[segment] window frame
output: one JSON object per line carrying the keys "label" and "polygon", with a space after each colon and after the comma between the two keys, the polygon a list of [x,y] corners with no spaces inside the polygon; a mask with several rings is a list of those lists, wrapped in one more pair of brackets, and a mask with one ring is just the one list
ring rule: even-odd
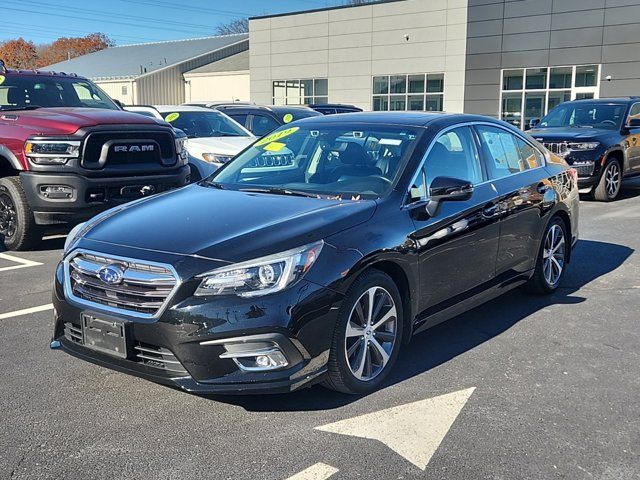
{"label": "window frame", "polygon": [[[537,170],[546,167],[548,159],[547,154],[531,141],[521,132],[512,130],[496,123],[480,121],[482,122],[464,122],[448,126],[440,130],[431,140],[410,180],[404,196],[403,203],[404,208],[415,206],[417,204],[421,204],[429,200],[428,190],[426,198],[411,201],[411,189],[419,175],[423,172],[423,179],[427,179],[423,171],[425,166],[426,160],[433,147],[442,134],[454,129],[467,126],[471,129],[481,165],[484,180],[478,184],[474,184],[474,189],[485,184],[508,178],[512,178],[517,175]],[[493,179],[489,178],[490,175],[486,157],[483,152],[480,138],[476,128],[477,125],[483,125],[497,128],[513,135],[519,138],[539,152],[542,159],[541,165],[534,168],[518,172],[512,173],[504,177]]]}
{"label": "window frame", "polygon": [[[575,65],[559,65],[519,68],[505,68],[500,70],[499,99],[499,118],[503,120],[503,99],[505,95],[516,94],[520,96],[520,106],[519,125],[513,125],[522,130],[528,129],[528,124],[525,124],[526,108],[526,93],[540,94],[544,94],[544,98],[542,114],[539,118],[542,118],[549,113],[549,98],[551,93],[563,93],[570,92],[570,101],[575,100],[578,95],[587,94],[592,94],[594,99],[599,98],[601,84],[600,77],[602,68],[602,64],[579,64]],[[576,87],[576,74],[578,67],[596,66],[596,85],[587,87]],[[560,68],[571,68],[571,87],[551,88],[551,70]],[[546,72],[545,88],[526,89],[527,75],[527,71],[545,69]],[[508,90],[504,90],[504,78],[505,72],[516,71],[522,73],[522,88],[518,89]]]}
{"label": "window frame", "polygon": [[[627,112],[625,123],[624,122],[623,127],[627,125],[629,125],[630,120],[632,117],[632,113],[633,109],[637,106],[640,106],[640,102],[636,102],[632,104],[631,104],[628,110],[628,114]],[[640,111],[639,110],[638,114],[634,115],[635,116],[640,115]]]}
{"label": "window frame", "polygon": [[[272,104],[284,106],[291,105],[299,105],[316,104],[329,103],[329,77],[310,77],[308,78],[285,79],[271,80],[272,94]],[[327,89],[327,93],[318,95],[316,93],[316,83],[319,81],[326,81]],[[289,89],[288,84],[294,82],[298,82],[298,97],[290,97],[288,94]],[[275,95],[275,83],[284,83],[284,97],[279,97]],[[311,82],[312,90],[311,95],[303,95],[303,82]],[[289,99],[297,99],[299,103],[293,103],[289,102]],[[305,102],[305,99],[311,99],[311,102]],[[324,98],[324,101],[319,100]]]}
{"label": "window frame", "polygon": [[[371,80],[371,105],[373,111],[398,111],[391,109],[392,101],[399,101],[399,97],[402,97],[405,105],[405,111],[419,111],[426,112],[431,110],[426,110],[428,99],[438,97],[442,99],[441,110],[436,110],[439,112],[444,111],[445,99],[445,72],[441,71],[436,72],[416,73],[382,74],[372,75]],[[442,90],[438,92],[432,92],[428,91],[429,77],[437,75],[441,76],[442,86]],[[404,77],[404,93],[393,93],[391,90],[391,79],[394,77]],[[423,92],[410,92],[410,77],[416,77],[423,76]],[[422,110],[408,110],[411,97],[422,97],[423,106]],[[376,79],[386,78],[387,82],[386,93],[375,93]],[[373,110],[374,102],[379,99],[383,105],[386,104],[386,110]]]}

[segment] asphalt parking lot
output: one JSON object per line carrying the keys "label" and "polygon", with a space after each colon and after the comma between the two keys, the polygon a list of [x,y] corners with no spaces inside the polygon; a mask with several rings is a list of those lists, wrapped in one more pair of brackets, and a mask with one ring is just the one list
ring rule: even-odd
{"label": "asphalt parking lot", "polygon": [[581,207],[580,240],[561,290],[551,297],[534,297],[517,290],[420,335],[404,351],[394,373],[383,389],[366,397],[345,396],[315,387],[288,395],[245,397],[198,397],[95,366],[48,348],[53,325],[50,303],[50,283],[65,238],[49,237],[37,252],[0,253],[0,453],[0,479],[322,479],[326,478],[409,479],[625,479],[640,478],[640,188],[638,180],[624,186],[621,199],[611,204],[583,202]]}

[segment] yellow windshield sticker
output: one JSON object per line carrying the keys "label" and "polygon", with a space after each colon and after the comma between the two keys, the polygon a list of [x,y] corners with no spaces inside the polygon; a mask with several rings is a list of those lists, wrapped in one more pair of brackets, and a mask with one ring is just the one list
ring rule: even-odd
{"label": "yellow windshield sticker", "polygon": [[278,152],[282,150],[286,145],[283,143],[276,142],[272,142],[268,144],[264,147],[265,152],[266,151],[273,152]]}
{"label": "yellow windshield sticker", "polygon": [[292,114],[290,113],[288,113],[284,115],[283,120],[285,124],[288,123],[292,122],[294,118]]}
{"label": "yellow windshield sticker", "polygon": [[0,76],[0,85],[4,83],[3,82],[5,81],[5,76],[1,75]]}
{"label": "yellow windshield sticker", "polygon": [[300,127],[293,127],[288,129],[287,129],[270,134],[255,143],[255,147],[263,146],[272,142],[275,142],[291,135],[298,131]]}
{"label": "yellow windshield sticker", "polygon": [[172,113],[171,113],[165,117],[165,120],[170,123],[178,119],[180,115],[180,114],[176,112]]}

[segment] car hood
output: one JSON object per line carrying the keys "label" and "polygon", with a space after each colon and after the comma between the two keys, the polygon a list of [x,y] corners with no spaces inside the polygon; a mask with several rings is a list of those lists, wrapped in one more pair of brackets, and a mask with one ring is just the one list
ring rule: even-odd
{"label": "car hood", "polygon": [[194,157],[201,158],[201,153],[212,153],[224,155],[234,156],[258,139],[255,137],[240,136],[238,137],[204,137],[189,139],[186,144],[187,149]]}
{"label": "car hood", "polygon": [[98,222],[83,235],[85,239],[127,247],[202,257],[230,262],[237,262],[283,251],[317,241],[366,221],[373,215],[377,204],[374,200],[347,201],[222,190],[197,184],[143,201],[133,203]]}
{"label": "car hood", "polygon": [[606,130],[590,128],[571,127],[569,128],[541,128],[528,130],[527,133],[535,139],[539,141],[551,142],[574,141],[585,141],[596,140],[600,137],[610,135],[615,132],[611,130]]}
{"label": "car hood", "polygon": [[154,119],[135,113],[119,110],[92,108],[65,108],[42,108],[35,110],[28,110],[16,112],[12,112],[19,116],[19,122],[22,127],[28,127],[36,134],[72,134],[82,127],[89,127],[98,125],[119,124],[126,124],[165,125],[164,122],[159,122]]}

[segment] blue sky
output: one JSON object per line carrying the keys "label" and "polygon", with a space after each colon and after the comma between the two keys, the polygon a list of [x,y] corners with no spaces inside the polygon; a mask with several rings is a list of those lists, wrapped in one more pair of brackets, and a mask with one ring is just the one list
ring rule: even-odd
{"label": "blue sky", "polygon": [[311,9],[342,4],[340,0],[142,0],[1,0],[3,16],[0,26],[0,41],[21,36],[37,44],[51,41],[60,36],[79,36],[98,31],[107,34],[119,44],[125,44],[199,37],[213,34],[216,25],[236,18]]}

